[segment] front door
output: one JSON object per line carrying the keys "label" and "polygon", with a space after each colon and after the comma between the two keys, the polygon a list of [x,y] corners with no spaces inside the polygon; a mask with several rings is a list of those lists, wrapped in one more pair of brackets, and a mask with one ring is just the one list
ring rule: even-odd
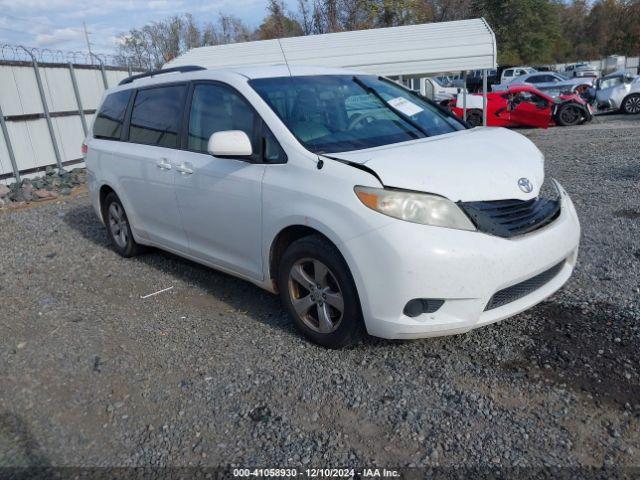
{"label": "front door", "polygon": [[255,151],[260,151],[256,134],[261,120],[244,98],[232,88],[223,84],[208,82],[193,85],[188,119],[186,144],[176,160],[176,194],[184,228],[188,238],[191,254],[209,263],[255,279],[262,279],[262,181],[265,169],[265,164],[250,161],[214,157],[207,152],[208,141],[213,132],[229,130],[241,130],[246,132],[253,141]]}
{"label": "front door", "polygon": [[526,91],[522,91],[515,94],[509,101],[509,117],[510,121],[519,125],[537,128],[547,128],[551,120],[551,106],[548,100],[534,93]]}

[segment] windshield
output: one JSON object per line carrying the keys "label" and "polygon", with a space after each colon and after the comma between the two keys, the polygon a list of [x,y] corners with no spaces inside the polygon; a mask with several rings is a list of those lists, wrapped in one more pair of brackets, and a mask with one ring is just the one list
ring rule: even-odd
{"label": "windshield", "polygon": [[453,132],[465,128],[462,123],[419,96],[389,81],[372,76],[330,75],[255,79],[248,82],[281,119],[293,134],[306,148],[315,153],[335,153],[369,148]]}

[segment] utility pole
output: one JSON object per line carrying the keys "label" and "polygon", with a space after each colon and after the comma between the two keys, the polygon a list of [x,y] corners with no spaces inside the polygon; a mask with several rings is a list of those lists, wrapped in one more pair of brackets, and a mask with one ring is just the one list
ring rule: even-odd
{"label": "utility pole", "polygon": [[87,28],[86,23],[84,20],[83,23],[84,34],[91,63],[93,66],[93,57],[91,49],[91,45]]}

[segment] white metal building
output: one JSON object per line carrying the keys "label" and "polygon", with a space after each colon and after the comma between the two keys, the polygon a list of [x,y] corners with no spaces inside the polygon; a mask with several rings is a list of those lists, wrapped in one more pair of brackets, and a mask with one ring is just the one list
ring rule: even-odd
{"label": "white metal building", "polygon": [[432,73],[496,68],[496,43],[494,34],[484,18],[467,20],[335,33],[205,47],[193,49],[165,65],[169,67],[196,65],[208,68],[228,68],[252,65],[274,65],[288,63],[294,65],[308,65],[349,68],[386,76],[424,75]]}
{"label": "white metal building", "polygon": [[[247,66],[288,65],[306,65],[349,68],[377,75],[402,77],[409,76],[424,76],[435,73],[475,70],[483,70],[485,78],[483,93],[483,105],[486,104],[486,70],[497,68],[497,53],[495,35],[484,18],[466,20],[315,35],[205,47],[193,49],[166,64],[166,68],[190,65],[195,65],[210,68],[229,68]],[[466,90],[463,94],[466,119]]]}

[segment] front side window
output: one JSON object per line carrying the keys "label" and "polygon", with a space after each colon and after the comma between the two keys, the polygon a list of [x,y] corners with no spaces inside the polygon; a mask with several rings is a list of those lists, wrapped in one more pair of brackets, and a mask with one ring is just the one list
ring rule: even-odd
{"label": "front side window", "polygon": [[309,76],[256,79],[248,82],[280,118],[293,134],[306,148],[315,153],[328,153],[348,151],[368,148],[453,132],[464,129],[463,124],[420,97],[394,83],[372,76],[321,75]]}
{"label": "front side window", "polygon": [[[188,149],[200,152],[207,152],[209,137],[216,132],[230,130],[240,130],[245,132],[254,143],[255,138],[254,131],[256,123],[256,113],[240,95],[230,88],[215,84],[202,84],[195,86],[190,110],[188,136]],[[255,144],[253,151],[257,151]]]}
{"label": "front side window", "polygon": [[120,140],[126,111],[128,105],[132,90],[125,90],[108,95],[102,105],[95,119],[93,130],[93,135],[95,138],[111,140]]}
{"label": "front side window", "polygon": [[182,114],[184,100],[186,92],[186,86],[182,85],[165,86],[139,90],[135,99],[131,117],[129,138],[130,142],[173,148],[178,147],[178,137],[180,121]]}

